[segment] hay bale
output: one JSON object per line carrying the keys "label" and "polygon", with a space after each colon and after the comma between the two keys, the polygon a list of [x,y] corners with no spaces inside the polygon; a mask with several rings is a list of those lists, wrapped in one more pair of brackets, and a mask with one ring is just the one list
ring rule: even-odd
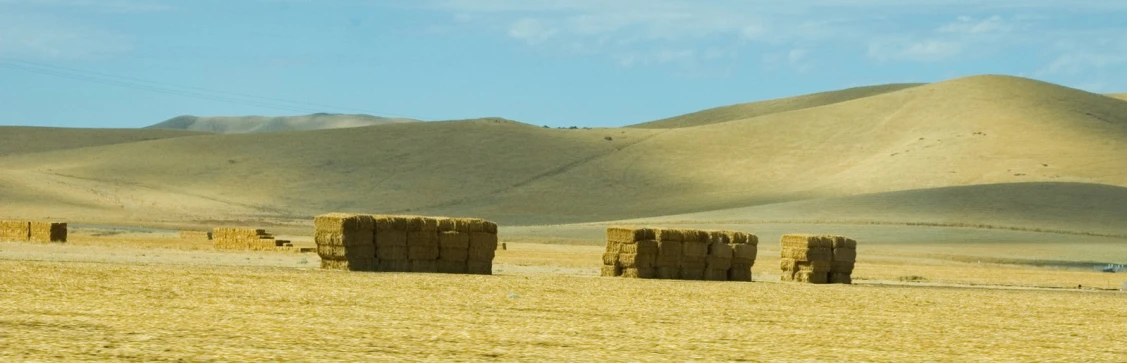
{"label": "hay bale", "polygon": [[855,266],[855,262],[851,261],[832,261],[831,264],[831,273],[851,274],[853,271]]}
{"label": "hay bale", "polygon": [[793,259],[785,258],[780,258],[780,270],[784,270],[797,271],[797,261]]}
{"label": "hay bale", "polygon": [[465,224],[465,228],[467,233],[480,232],[485,232],[485,222],[483,219],[473,218],[465,218],[461,220]]}
{"label": "hay bale", "polygon": [[658,240],[656,243],[658,251],[657,252],[657,260],[670,263],[674,266],[679,262],[683,253],[683,242],[679,241],[664,241]]}
{"label": "hay bale", "polygon": [[796,271],[811,272],[821,274],[830,274],[832,267],[832,261],[796,261],[795,265]]}
{"label": "hay bale", "polygon": [[375,249],[375,256],[381,260],[408,260],[409,256],[409,251],[407,246],[377,246]]}
{"label": "hay bale", "polygon": [[624,268],[631,268],[635,269],[639,268],[650,269],[654,268],[655,255],[648,255],[632,253],[620,253],[618,256],[618,264]]}
{"label": "hay bale", "polygon": [[616,264],[614,265],[603,265],[601,271],[601,276],[608,277],[618,277],[622,275],[622,267]]}
{"label": "hay bale", "polygon": [[410,260],[410,272],[423,273],[435,273],[439,272],[437,260]]}
{"label": "hay bale", "polygon": [[727,244],[731,243],[731,238],[727,232],[723,231],[707,231],[708,237],[708,242],[711,244]]}
{"label": "hay bale", "polygon": [[832,261],[856,261],[856,250],[852,248],[834,248],[832,251]]}
{"label": "hay bale", "polygon": [[658,242],[653,240],[644,240],[622,245],[621,244],[620,253],[632,253],[656,256],[660,253]]}
{"label": "hay bale", "polygon": [[4,220],[0,220],[0,240],[7,241],[25,242],[30,240],[31,223],[28,221]]}
{"label": "hay bale", "polygon": [[709,249],[709,244],[703,242],[694,241],[690,242],[682,242],[682,258],[688,257],[707,256]]}
{"label": "hay bale", "polygon": [[683,237],[682,230],[676,229],[653,229],[655,239],[659,242],[671,241],[672,242],[683,242]]}
{"label": "hay bale", "polygon": [[385,230],[383,231],[377,231],[374,235],[374,244],[378,247],[388,247],[392,246],[405,247],[407,246],[407,232],[404,230]]}
{"label": "hay bale", "polygon": [[665,266],[659,265],[655,267],[655,278],[660,279],[680,279],[680,266],[676,265],[670,266]]}
{"label": "hay bale", "polygon": [[[387,272],[411,272],[411,264],[410,260],[404,259],[395,260],[391,260],[377,259],[377,266],[376,271]],[[404,249],[407,247],[403,247]]]}
{"label": "hay bale", "polygon": [[474,250],[474,249],[483,250],[496,250],[498,246],[498,239],[497,235],[486,232],[471,232],[469,235],[469,249]]}
{"label": "hay bale", "polygon": [[47,243],[54,242],[66,242],[67,238],[67,223],[57,222],[29,222],[29,240],[33,242]]}
{"label": "hay bale", "polygon": [[794,281],[794,275],[796,271],[784,269],[780,271],[780,281],[790,282]]}
{"label": "hay bale", "polygon": [[680,268],[680,279],[687,280],[704,280],[705,276],[706,264],[702,262],[698,263],[688,262],[682,261]]}
{"label": "hay bale", "polygon": [[732,264],[749,265],[749,266],[754,265],[754,262],[757,256],[757,248],[755,245],[747,244],[736,244],[731,246],[733,251]]}
{"label": "hay bale", "polygon": [[829,282],[829,273],[818,273],[807,271],[799,271],[794,273],[794,281],[799,282],[805,283],[820,284],[825,284]]}
{"label": "hay bale", "polygon": [[781,247],[784,248],[790,247],[797,248],[832,248],[832,238],[826,238],[820,235],[802,234],[787,234],[782,236],[781,241]]}
{"label": "hay bale", "polygon": [[613,227],[608,227],[606,231],[607,241],[612,241],[618,243],[630,243],[645,240],[653,240],[655,237],[655,232],[653,229],[645,228]]}
{"label": "hay bale", "polygon": [[633,278],[650,279],[655,278],[655,271],[653,267],[647,268],[642,267],[640,268],[623,268],[621,277],[628,278]]}
{"label": "hay bale", "polygon": [[832,249],[825,247],[802,248],[792,247],[783,247],[781,250],[781,258],[788,258],[803,261],[831,261],[833,258],[833,253]]}
{"label": "hay bale", "polygon": [[[373,245],[374,229],[374,219],[368,215],[364,215],[337,213],[331,213],[318,216],[314,218],[315,232],[315,240],[317,244],[332,244],[348,246],[359,245]],[[255,230],[256,235],[261,230]],[[228,229],[228,233],[235,232]]]}
{"label": "hay bale", "polygon": [[454,219],[445,217],[437,217],[435,218],[437,225],[437,230],[439,233],[448,232],[456,232]]}
{"label": "hay bale", "polygon": [[467,273],[470,274],[488,275],[492,275],[492,261],[482,261],[468,260],[467,263]]}
{"label": "hay bale", "polygon": [[603,265],[616,265],[618,262],[618,253],[604,253],[602,257]]}
{"label": "hay bale", "polygon": [[735,281],[748,282],[752,281],[752,266],[747,264],[737,264],[733,263],[731,267],[728,271],[728,281]]}
{"label": "hay bale", "polygon": [[445,260],[441,259],[436,261],[437,267],[437,272],[441,273],[456,274],[466,274],[468,269],[467,261],[463,260],[461,261]]}
{"label": "hay bale", "polygon": [[435,231],[414,231],[407,233],[407,237],[408,259],[413,260],[437,260],[439,253],[439,245],[438,236]]}
{"label": "hay bale", "polygon": [[483,220],[483,231],[487,233],[493,234],[497,234],[498,232],[498,225],[495,223],[491,221],[485,220]]}
{"label": "hay bale", "polygon": [[851,284],[852,282],[850,274],[838,273],[830,273],[829,276],[828,282],[834,284]]}
{"label": "hay bale", "polygon": [[406,218],[406,232],[418,232],[423,231],[426,224],[427,224],[426,219],[428,218],[420,216],[411,216]]}
{"label": "hay bale", "polygon": [[440,248],[439,253],[438,260],[444,261],[448,261],[463,262],[469,259],[469,249],[445,248]]}
{"label": "hay bale", "polygon": [[856,249],[857,243],[855,240],[846,237],[840,236],[830,236],[831,242],[831,247],[835,249],[840,248]]}
{"label": "hay bale", "polygon": [[466,249],[470,248],[470,234],[453,231],[448,231],[446,232],[440,232],[438,236],[440,248],[449,249]]}

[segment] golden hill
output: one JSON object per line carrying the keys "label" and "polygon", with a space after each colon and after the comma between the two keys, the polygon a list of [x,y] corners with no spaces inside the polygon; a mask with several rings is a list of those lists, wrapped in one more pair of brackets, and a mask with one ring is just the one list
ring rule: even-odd
{"label": "golden hill", "polygon": [[[1038,81],[1006,76],[975,76],[908,88],[821,106],[686,128],[565,130],[547,129],[498,119],[394,124],[365,128],[243,135],[208,135],[0,157],[0,199],[8,202],[4,213],[73,218],[161,222],[218,219],[290,220],[329,211],[358,211],[482,216],[508,224],[537,224],[618,220],[721,210],[769,204],[909,190],[1023,182],[1077,183],[1125,187],[1127,179],[1120,166],[1127,157],[1127,102]],[[1071,200],[1078,213],[1101,213],[1084,209],[1094,195],[1081,193]]]}
{"label": "golden hill", "polygon": [[892,84],[858,87],[840,90],[762,101],[718,107],[688,114],[629,126],[639,128],[676,128],[697,126],[725,122],[814,107],[822,106],[896,91],[921,85],[916,83]]}
{"label": "golden hill", "polygon": [[265,117],[261,116],[226,117],[201,117],[188,115],[175,117],[160,123],[146,127],[153,129],[174,129],[218,133],[255,133],[310,130],[349,128],[401,123],[416,122],[420,121],[406,118],[388,118],[359,114],[335,114],[320,113],[300,116]]}
{"label": "golden hill", "polygon": [[1120,94],[1108,94],[1109,97],[1111,97],[1127,101],[1127,93],[1124,93]]}
{"label": "golden hill", "polygon": [[134,142],[178,137],[202,135],[201,133],[177,130],[100,129],[88,129],[41,127],[0,126],[0,156],[41,152]]}

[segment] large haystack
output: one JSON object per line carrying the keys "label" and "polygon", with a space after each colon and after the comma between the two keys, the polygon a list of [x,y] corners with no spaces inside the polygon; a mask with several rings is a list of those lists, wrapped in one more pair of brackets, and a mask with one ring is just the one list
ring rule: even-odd
{"label": "large haystack", "polygon": [[26,221],[20,220],[0,220],[0,241],[27,242],[47,243],[54,242],[66,242],[68,234],[68,224],[60,222]]}
{"label": "large haystack", "polygon": [[26,242],[30,240],[30,221],[0,220],[0,241]]}
{"label": "large haystack", "polygon": [[[498,242],[496,224],[482,219],[434,217],[402,215],[376,215],[364,217],[370,218],[373,227],[368,232],[372,247],[370,251],[357,249],[358,252],[373,259],[371,268],[360,268],[353,266],[342,268],[333,263],[323,264],[327,268],[333,268],[359,271],[492,274],[492,264]],[[345,217],[357,217],[361,215],[341,214],[328,214],[316,218],[328,220]],[[322,229],[335,226],[315,223],[318,237],[324,233]],[[327,243],[325,249],[340,248]],[[323,243],[319,238],[317,242],[320,250]],[[342,253],[348,253],[346,248]]]}
{"label": "large haystack", "polygon": [[830,283],[851,283],[851,275],[856,255],[856,241],[840,236],[800,234],[789,234],[782,237],[780,246],[781,256],[780,262],[781,280],[799,282],[819,284]]}
{"label": "large haystack", "polygon": [[603,258],[602,276],[616,277],[728,281],[751,281],[751,267],[756,256],[757,237],[748,233],[729,231],[708,231],[688,229],[673,229],[610,227],[607,231],[607,240]]}

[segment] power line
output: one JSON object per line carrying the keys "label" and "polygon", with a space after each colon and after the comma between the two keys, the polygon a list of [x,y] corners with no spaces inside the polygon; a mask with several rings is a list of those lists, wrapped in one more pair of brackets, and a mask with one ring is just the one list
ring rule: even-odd
{"label": "power line", "polygon": [[314,103],[215,90],[197,87],[185,86],[136,78],[65,67],[42,63],[0,57],[0,67],[53,76],[89,82],[194,98],[215,101],[298,112],[323,112],[327,109],[342,110],[347,110],[374,115],[423,119],[406,115],[387,113],[376,113],[361,109]]}

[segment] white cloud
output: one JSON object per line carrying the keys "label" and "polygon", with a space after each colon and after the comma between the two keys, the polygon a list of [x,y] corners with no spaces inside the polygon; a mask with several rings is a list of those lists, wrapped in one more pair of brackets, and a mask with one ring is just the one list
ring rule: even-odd
{"label": "white cloud", "polygon": [[968,16],[959,16],[956,21],[940,27],[937,31],[941,33],[983,34],[988,33],[1003,33],[1013,31],[1017,26],[1012,22],[1004,20],[1001,16],[995,15],[982,20],[976,20],[972,17]]}
{"label": "white cloud", "polygon": [[896,41],[874,42],[869,45],[867,56],[882,62],[893,61],[939,61],[949,59],[961,53],[963,49],[963,45],[957,42],[931,39],[914,41]]}
{"label": "white cloud", "polygon": [[548,27],[540,21],[535,19],[524,18],[513,23],[510,27],[508,33],[511,37],[527,41],[531,44],[539,44],[549,39],[559,31],[555,29]]}

